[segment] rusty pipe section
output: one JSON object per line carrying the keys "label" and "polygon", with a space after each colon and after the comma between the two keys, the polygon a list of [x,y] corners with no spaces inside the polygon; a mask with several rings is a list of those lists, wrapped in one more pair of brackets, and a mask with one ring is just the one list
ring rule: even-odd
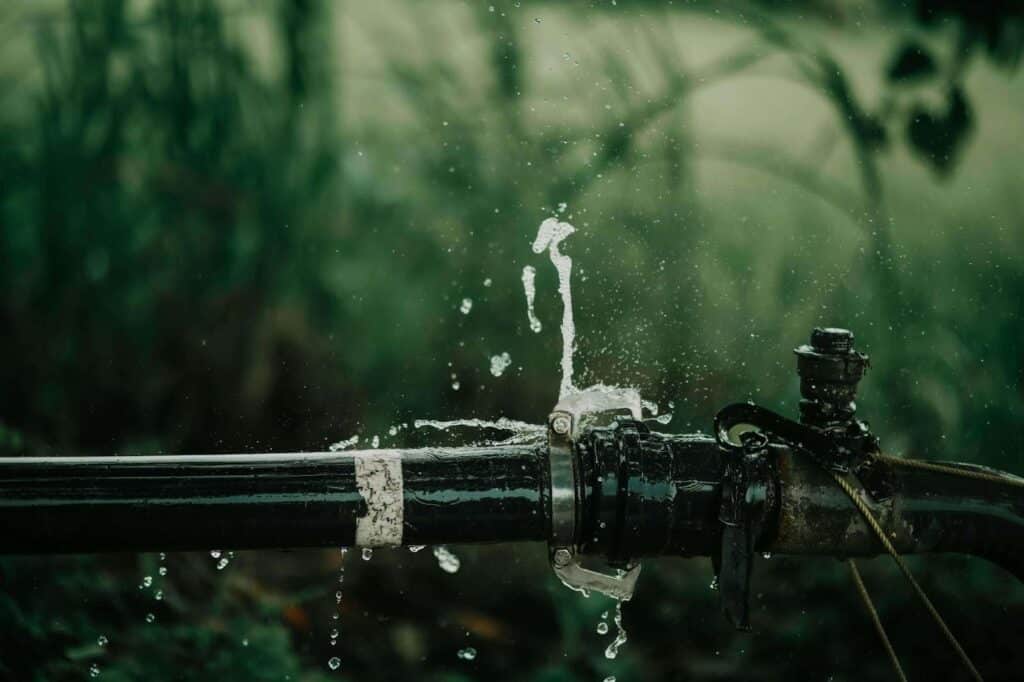
{"label": "rusty pipe section", "polygon": [[[1024,581],[1024,488],[1014,486],[1024,480],[1006,473],[965,464],[947,464],[965,471],[981,471],[1006,481],[980,480],[873,459],[857,472],[867,493],[865,499],[899,553],[963,553],[987,558]],[[778,450],[779,504],[775,528],[767,532],[759,544],[765,549],[782,554],[851,557],[875,556],[885,551],[850,499],[818,463],[789,449]]]}

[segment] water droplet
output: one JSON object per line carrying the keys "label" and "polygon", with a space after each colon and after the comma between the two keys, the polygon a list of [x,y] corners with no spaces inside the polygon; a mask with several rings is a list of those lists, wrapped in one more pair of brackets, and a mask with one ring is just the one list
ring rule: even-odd
{"label": "water droplet", "polygon": [[477,656],[477,650],[472,647],[466,647],[458,651],[457,655],[459,659],[469,661],[475,660]]}
{"label": "water droplet", "polygon": [[248,638],[243,638],[241,642],[243,647],[247,647],[249,646],[249,642]]}
{"label": "water droplet", "polygon": [[89,676],[94,678],[99,676],[101,673],[100,667],[95,663],[92,663],[89,669]]}
{"label": "water droplet", "polygon": [[603,682],[616,682],[616,678],[614,675],[610,675],[605,678]]}
{"label": "water droplet", "polygon": [[492,286],[492,279],[490,278],[485,278],[483,282],[483,287],[488,287]]}
{"label": "water droplet", "polygon": [[427,546],[424,545],[410,545],[408,548],[409,552],[416,553],[422,550]]}
{"label": "water droplet", "polygon": [[142,586],[147,588],[152,586],[153,580],[152,576],[147,575],[143,578],[142,582]]}
{"label": "water droplet", "polygon": [[709,589],[716,592],[719,588],[719,584],[718,577],[716,574],[709,585]]}
{"label": "water droplet", "polygon": [[620,600],[616,605],[613,619],[618,631],[616,637],[612,643],[608,645],[605,651],[605,657],[609,659],[615,659],[622,645],[626,643],[627,639],[627,634],[622,621],[622,603]]}
{"label": "water droplet", "polygon": [[490,359],[490,373],[495,377],[500,377],[511,364],[511,358],[509,352],[502,352],[501,354],[492,356]]}
{"label": "water droplet", "polygon": [[166,560],[166,553],[160,551],[159,556],[160,561],[162,561]]}
{"label": "water droplet", "polygon": [[764,552],[761,556],[765,559],[771,559],[772,555],[771,552]]}
{"label": "water droplet", "polygon": [[473,306],[473,301],[468,298],[463,298],[461,302],[460,308],[460,312],[465,315],[469,314]]}
{"label": "water droplet", "polygon": [[372,557],[373,553],[373,549],[368,547],[363,547],[361,553],[361,558],[365,561],[369,561]]}
{"label": "water droplet", "polygon": [[216,566],[217,570],[222,570],[227,567],[229,563],[229,559],[226,557],[221,557],[218,562]]}
{"label": "water droplet", "polygon": [[443,545],[438,545],[433,548],[433,553],[438,562],[439,567],[447,573],[452,574],[456,573],[460,570],[461,560]]}
{"label": "water droplet", "polygon": [[332,670],[337,670],[340,668],[341,662],[340,658],[335,656],[329,659],[328,663],[328,667]]}
{"label": "water droplet", "polygon": [[167,567],[163,566],[158,567],[158,572],[160,576],[166,576],[168,572]]}
{"label": "water droplet", "polygon": [[148,613],[145,617],[145,622],[150,624],[155,622],[156,618],[156,616],[152,613]]}
{"label": "water droplet", "polygon": [[599,622],[596,628],[597,633],[601,635],[606,635],[609,631],[609,626],[607,622],[601,621],[603,622]]}
{"label": "water droplet", "polygon": [[451,385],[452,389],[457,391],[459,390],[461,385],[459,381],[453,381]]}
{"label": "water droplet", "polygon": [[219,559],[221,557],[222,551],[217,549],[214,549],[209,552],[210,556],[215,559]]}
{"label": "water droplet", "polygon": [[371,445],[374,449],[379,448],[380,444],[380,440],[379,436],[375,435],[374,435],[371,441]]}
{"label": "water droplet", "polygon": [[97,639],[97,644],[101,647],[105,647],[108,643],[109,642],[108,638],[104,635],[100,635]]}
{"label": "water droplet", "polygon": [[527,307],[527,314],[530,328],[532,332],[539,333],[542,329],[542,325],[535,312],[535,302],[536,290],[535,285],[536,269],[532,266],[527,265],[523,268],[521,279],[523,284]]}

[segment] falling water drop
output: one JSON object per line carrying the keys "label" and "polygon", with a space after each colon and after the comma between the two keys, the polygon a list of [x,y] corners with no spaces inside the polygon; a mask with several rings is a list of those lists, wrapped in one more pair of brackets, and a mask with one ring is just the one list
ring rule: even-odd
{"label": "falling water drop", "polygon": [[99,676],[101,673],[100,667],[95,663],[92,663],[89,669],[89,675],[94,678]]}
{"label": "falling water drop", "polygon": [[438,562],[439,567],[447,573],[452,574],[456,573],[460,570],[461,563],[460,559],[443,545],[438,545],[433,548],[433,553]]}
{"label": "falling water drop", "polygon": [[615,640],[605,649],[605,657],[609,659],[615,659],[622,645],[626,643],[628,637],[622,621],[622,602],[618,601],[615,608],[615,614],[613,619],[618,631]]}
{"label": "falling water drop", "polygon": [[222,555],[222,551],[218,549],[214,549],[209,551],[209,553],[211,557],[215,559],[219,559]]}
{"label": "falling water drop", "polygon": [[477,656],[477,650],[472,647],[466,647],[458,651],[457,655],[459,659],[469,661],[475,660]]}
{"label": "falling water drop", "polygon": [[408,545],[408,550],[413,553],[415,553],[419,552],[425,548],[427,546],[423,545],[410,545],[409,547]]}
{"label": "falling water drop", "polygon": [[97,644],[101,647],[105,647],[108,643],[109,641],[106,635],[100,635],[97,639]]}
{"label": "falling water drop", "polygon": [[340,669],[341,661],[339,657],[335,656],[336,657],[331,657],[328,661],[328,666],[332,671]]}
{"label": "falling water drop", "polygon": [[509,352],[502,352],[501,354],[495,355],[490,358],[490,373],[495,377],[500,377],[511,364],[511,358]]}
{"label": "falling water drop", "polygon": [[372,558],[373,554],[373,549],[368,547],[363,547],[361,553],[361,557],[364,561],[368,561]]}
{"label": "falling water drop", "polygon": [[599,622],[596,628],[597,633],[601,635],[606,635],[609,631],[609,626],[607,622],[601,621],[603,622]]}
{"label": "falling water drop", "polygon": [[156,616],[152,613],[148,613],[145,617],[145,622],[149,624],[151,624],[155,622],[156,618]]}
{"label": "falling water drop", "polygon": [[527,306],[527,314],[530,328],[532,332],[539,333],[542,329],[542,325],[535,312],[535,302],[536,290],[535,285],[536,269],[532,266],[527,265],[523,268],[521,277],[524,289]]}
{"label": "falling water drop", "polygon": [[221,557],[218,561],[216,567],[217,570],[224,570],[228,565],[231,561],[226,557]]}
{"label": "falling water drop", "polygon": [[473,301],[468,298],[463,298],[460,305],[460,312],[464,315],[468,315],[472,309],[473,305]]}

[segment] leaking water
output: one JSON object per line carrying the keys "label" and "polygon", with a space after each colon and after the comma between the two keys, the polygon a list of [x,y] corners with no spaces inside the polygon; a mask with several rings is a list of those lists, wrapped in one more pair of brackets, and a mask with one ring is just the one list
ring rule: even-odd
{"label": "leaking water", "polygon": [[490,373],[495,377],[500,377],[511,364],[511,358],[509,352],[502,352],[501,354],[495,355],[490,358]]}
{"label": "leaking water", "polygon": [[[335,594],[335,606],[331,616],[331,629],[329,632],[329,645],[336,648],[340,634],[338,626],[340,619],[341,604],[343,596],[342,588],[345,580],[345,566],[348,549],[343,547],[340,550],[340,561],[338,577],[338,588]],[[332,670],[336,670],[340,665],[340,658],[335,656],[328,661],[328,665]]]}
{"label": "leaking water", "polygon": [[[568,222],[561,222],[554,218],[549,218],[542,222],[531,248],[537,254],[547,250],[551,261],[555,267],[558,275],[558,289],[563,305],[563,313],[561,331],[563,344],[561,364],[562,376],[560,386],[559,397],[565,397],[574,391],[573,380],[573,362],[575,338],[575,330],[571,290],[571,281],[572,259],[559,250],[560,243],[577,230]],[[524,269],[524,285],[526,273]]]}
{"label": "leaking water", "polygon": [[530,328],[532,332],[539,333],[542,329],[542,325],[535,312],[535,281],[536,271],[534,267],[528,265],[523,268],[521,280],[522,279],[527,306],[527,314]]}
{"label": "leaking water", "polygon": [[360,439],[358,435],[354,435],[348,439],[344,439],[334,443],[329,446],[329,451],[341,451],[357,445]]}
{"label": "leaking water", "polygon": [[439,567],[447,573],[452,574],[457,573],[462,565],[460,559],[443,545],[438,545],[433,548],[433,553],[438,562]]}
{"label": "leaking water", "polygon": [[622,645],[626,644],[628,637],[622,621],[622,601],[617,601],[613,621],[617,629],[617,634],[613,642],[609,644],[605,651],[605,657],[609,659],[615,659],[617,656]]}
{"label": "leaking water", "polygon": [[413,423],[415,429],[430,428],[445,431],[455,428],[462,427],[478,429],[495,429],[511,433],[507,438],[495,440],[486,439],[482,442],[489,444],[519,444],[542,440],[546,434],[546,429],[545,425],[532,424],[502,417],[495,421],[474,418],[447,420],[439,420],[417,419]]}

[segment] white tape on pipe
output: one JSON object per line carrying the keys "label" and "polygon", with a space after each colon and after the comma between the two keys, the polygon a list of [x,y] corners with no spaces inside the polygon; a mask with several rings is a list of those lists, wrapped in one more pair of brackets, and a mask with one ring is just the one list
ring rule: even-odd
{"label": "white tape on pipe", "polygon": [[402,544],[404,514],[404,495],[401,456],[397,451],[382,450],[355,455],[355,469],[357,490],[363,498],[368,510],[365,516],[357,518],[355,544],[362,547],[389,546],[398,546]]}

